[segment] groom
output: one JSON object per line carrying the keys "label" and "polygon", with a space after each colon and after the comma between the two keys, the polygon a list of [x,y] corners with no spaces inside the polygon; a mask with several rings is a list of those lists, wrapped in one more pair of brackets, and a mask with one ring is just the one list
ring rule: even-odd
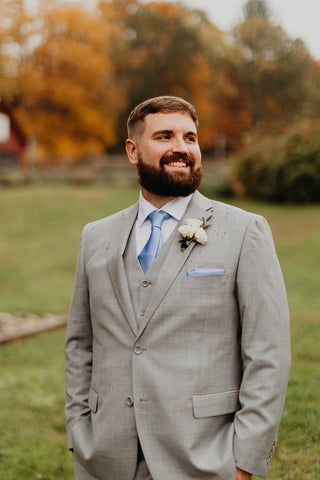
{"label": "groom", "polygon": [[150,99],[137,106],[129,115],[126,147],[129,161],[137,168],[141,190],[138,203],[107,218],[88,224],[83,231],[69,316],[66,344],[66,411],[69,448],[74,452],[75,480],[248,480],[252,474],[265,477],[275,447],[278,427],[284,402],[290,364],[288,311],[285,289],[270,230],[264,218],[204,197],[198,191],[202,176],[201,156],[197,134],[197,116],[193,106],[181,98],[166,96]]}

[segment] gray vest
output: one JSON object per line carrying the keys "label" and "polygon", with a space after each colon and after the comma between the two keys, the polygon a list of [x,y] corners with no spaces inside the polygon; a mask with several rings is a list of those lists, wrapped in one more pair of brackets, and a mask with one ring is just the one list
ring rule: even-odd
{"label": "gray vest", "polygon": [[163,265],[163,261],[172,242],[172,237],[175,235],[171,235],[165,243],[163,247],[151,266],[144,275],[137,257],[135,235],[135,228],[133,228],[129,237],[127,245],[124,254],[124,264],[126,271],[129,288],[133,307],[136,314],[137,323],[138,327],[144,315],[151,295],[151,291],[157,281],[160,270]]}

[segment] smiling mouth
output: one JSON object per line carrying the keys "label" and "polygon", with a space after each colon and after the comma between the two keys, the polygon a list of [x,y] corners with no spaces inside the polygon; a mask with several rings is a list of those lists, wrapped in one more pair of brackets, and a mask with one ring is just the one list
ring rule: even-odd
{"label": "smiling mouth", "polygon": [[186,162],[182,161],[172,161],[174,162],[170,162],[165,165],[167,165],[173,167],[184,168],[188,166]]}

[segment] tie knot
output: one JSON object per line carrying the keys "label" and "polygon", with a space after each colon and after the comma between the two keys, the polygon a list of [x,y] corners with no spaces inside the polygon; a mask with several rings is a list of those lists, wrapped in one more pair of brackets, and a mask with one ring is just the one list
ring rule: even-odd
{"label": "tie knot", "polygon": [[171,216],[170,215],[170,214],[160,210],[161,211],[155,211],[151,212],[148,216],[149,220],[151,221],[152,227],[156,227],[161,229],[163,221]]}

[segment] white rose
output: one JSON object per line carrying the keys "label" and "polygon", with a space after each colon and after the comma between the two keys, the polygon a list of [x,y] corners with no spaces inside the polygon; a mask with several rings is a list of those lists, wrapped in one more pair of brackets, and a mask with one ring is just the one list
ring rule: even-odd
{"label": "white rose", "polygon": [[181,233],[182,237],[187,239],[191,239],[195,234],[198,228],[190,225],[181,225],[178,229],[179,233]]}
{"label": "white rose", "polygon": [[204,229],[200,227],[201,228],[198,228],[194,235],[195,241],[203,245],[204,244],[207,242],[207,235]]}

